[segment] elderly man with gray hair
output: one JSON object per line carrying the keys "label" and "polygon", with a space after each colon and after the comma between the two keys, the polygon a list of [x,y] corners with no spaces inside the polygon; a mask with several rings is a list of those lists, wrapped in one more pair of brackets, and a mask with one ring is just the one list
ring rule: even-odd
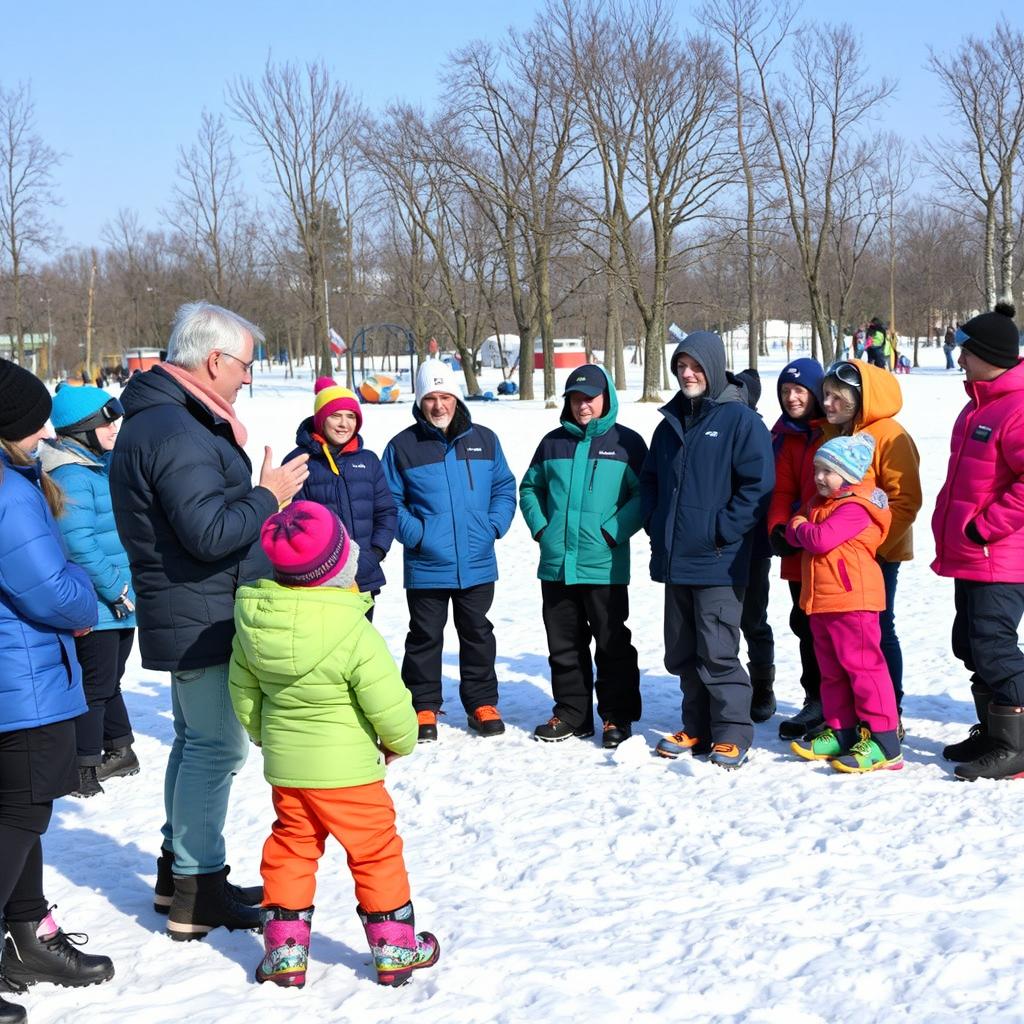
{"label": "elderly man with gray hair", "polygon": [[274,469],[266,448],[258,486],[252,485],[252,465],[244,450],[247,434],[232,407],[242,386],[250,381],[255,345],[264,338],[259,329],[235,313],[203,301],[183,304],[175,316],[165,362],[131,378],[121,397],[126,416],[112,458],[110,481],[117,529],[131,559],[143,667],[170,672],[174,736],[165,776],[165,823],[154,898],[155,910],[169,914],[167,931],[177,940],[201,938],[214,927],[255,928],[259,923],[260,887],[244,889],[228,884],[223,829],[232,779],[245,761],[248,742],[231,706],[227,680],[233,633],[234,594],[238,586],[271,574],[259,543],[261,525],[299,490],[307,474],[305,455]]}

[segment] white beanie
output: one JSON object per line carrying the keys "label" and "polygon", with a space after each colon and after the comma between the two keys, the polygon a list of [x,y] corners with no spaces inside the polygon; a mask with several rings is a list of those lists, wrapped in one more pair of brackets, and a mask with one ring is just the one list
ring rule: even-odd
{"label": "white beanie", "polygon": [[437,359],[429,359],[421,363],[417,371],[415,385],[415,404],[419,406],[423,397],[428,394],[438,392],[451,395],[461,401],[463,396],[452,369],[447,363]]}

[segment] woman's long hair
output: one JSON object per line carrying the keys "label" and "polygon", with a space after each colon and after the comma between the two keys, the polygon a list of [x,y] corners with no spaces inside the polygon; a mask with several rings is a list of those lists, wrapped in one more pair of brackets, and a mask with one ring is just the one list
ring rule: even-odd
{"label": "woman's long hair", "polygon": [[[41,471],[41,488],[45,499],[54,517],[59,518],[63,515],[66,507],[66,497],[62,488],[46,473]],[[0,439],[0,445],[13,465],[22,466],[32,466],[35,460],[14,443],[4,439]],[[3,468],[0,462],[0,481],[2,481]]]}

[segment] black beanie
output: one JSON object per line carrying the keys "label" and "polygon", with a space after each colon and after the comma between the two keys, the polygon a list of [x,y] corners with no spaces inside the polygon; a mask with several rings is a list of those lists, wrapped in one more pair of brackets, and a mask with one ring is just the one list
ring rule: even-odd
{"label": "black beanie", "polygon": [[20,441],[40,429],[46,422],[50,415],[52,404],[51,397],[45,386],[34,374],[10,361],[0,358],[0,440]]}
{"label": "black beanie", "polygon": [[1005,369],[1014,367],[1019,359],[1020,332],[1013,318],[1016,309],[1009,303],[998,303],[994,311],[978,315],[962,325],[961,331],[968,337],[961,344],[962,348],[993,366]]}

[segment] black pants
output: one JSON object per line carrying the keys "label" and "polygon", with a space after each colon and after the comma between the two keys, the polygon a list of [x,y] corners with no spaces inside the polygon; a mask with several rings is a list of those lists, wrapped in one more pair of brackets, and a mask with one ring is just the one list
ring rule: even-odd
{"label": "black pants", "polygon": [[748,585],[744,594],[740,627],[746,643],[748,659],[751,669],[767,670],[774,666],[775,656],[774,635],[767,618],[772,560],[770,556],[766,558],[756,558],[751,561]]}
{"label": "black pants", "polygon": [[800,682],[805,694],[806,700],[820,701],[821,678],[820,670],[815,653],[809,618],[800,607],[799,603],[801,584],[795,581],[789,581],[792,605],[789,621],[790,628],[799,641],[799,650],[801,665],[801,675]]}
{"label": "black pants", "polygon": [[743,749],[749,748],[753,739],[753,725],[750,717],[751,683],[738,658],[741,614],[744,588],[725,586],[690,586],[669,584],[665,589],[664,629],[667,671],[680,677],[683,729],[689,736],[718,743],[735,744]]}
{"label": "black pants", "polygon": [[89,710],[76,720],[78,763],[82,765],[97,765],[101,763],[103,751],[131,745],[134,741],[130,720],[120,687],[126,664],[133,645],[134,629],[122,629],[96,630],[75,640],[77,655],[82,668],[84,691]]}
{"label": "black pants", "polygon": [[442,704],[442,663],[443,635],[450,601],[460,645],[460,698],[467,714],[484,705],[497,706],[498,688],[495,666],[496,647],[492,625],[487,616],[494,597],[494,583],[463,589],[407,589],[406,594],[411,626],[407,635],[402,670],[403,681],[411,693],[415,710],[439,711]]}
{"label": "black pants", "polygon": [[55,798],[68,792],[77,784],[73,721],[66,721],[30,729],[23,729],[0,734],[0,915],[11,921],[39,921],[47,914],[47,904],[43,891],[43,861],[40,837],[48,828]]}
{"label": "black pants", "polygon": [[[621,725],[639,720],[641,713],[640,681],[637,652],[631,641],[631,632],[625,624],[629,613],[628,588],[625,584],[605,585],[567,584],[542,580],[542,610],[547,637],[555,716],[576,728],[593,726],[594,663],[597,670],[596,687],[599,719]],[[594,662],[591,658],[591,639],[595,644]]]}
{"label": "black pants", "polygon": [[989,688],[994,703],[1011,706],[1024,706],[1024,655],[1019,646],[1018,629],[1024,610],[1024,584],[987,583],[956,579],[954,583],[955,615],[952,631],[952,647],[954,655],[972,672],[972,680]]}

